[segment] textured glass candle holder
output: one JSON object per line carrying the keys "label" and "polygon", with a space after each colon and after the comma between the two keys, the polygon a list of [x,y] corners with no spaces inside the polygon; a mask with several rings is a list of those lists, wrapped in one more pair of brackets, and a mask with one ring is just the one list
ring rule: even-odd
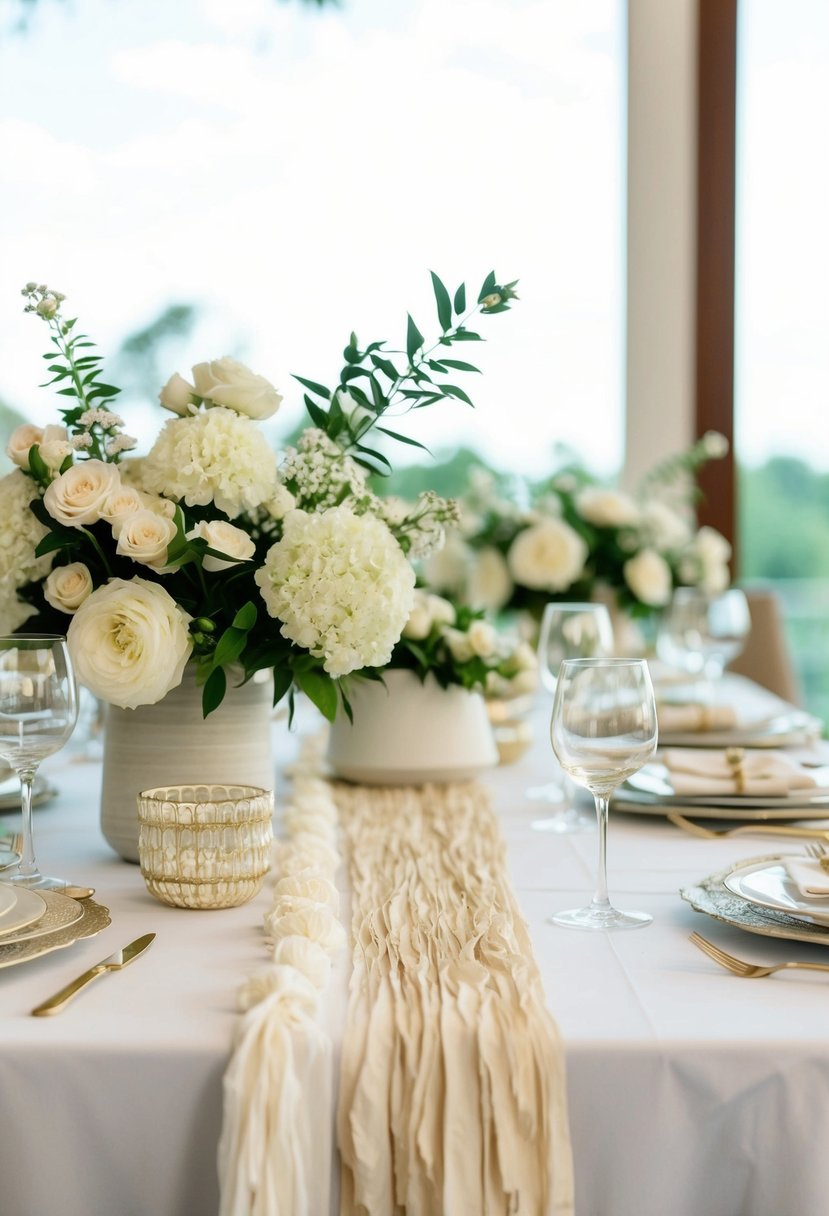
{"label": "textured glass candle holder", "polygon": [[142,791],[138,797],[140,868],[149,891],[162,902],[172,906],[196,909],[216,909],[242,905],[258,892],[271,865],[273,792],[252,786],[211,784],[171,786]]}

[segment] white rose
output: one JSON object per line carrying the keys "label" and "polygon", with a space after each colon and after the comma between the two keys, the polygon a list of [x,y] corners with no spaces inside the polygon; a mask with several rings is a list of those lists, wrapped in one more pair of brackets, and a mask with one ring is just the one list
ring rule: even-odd
{"label": "white rose", "polygon": [[498,640],[497,632],[491,624],[483,620],[476,620],[471,623],[467,632],[469,643],[475,655],[482,658],[489,658],[495,653]]}
{"label": "white rose", "polygon": [[162,406],[181,416],[193,412],[190,407],[195,406],[196,388],[177,373],[174,373],[159,392],[159,400]]}
{"label": "white rose", "polygon": [[672,589],[672,577],[670,568],[664,558],[654,550],[644,549],[638,554],[623,564],[623,575],[631,591],[642,603],[652,606],[663,606],[670,601]]}
{"label": "white rose", "polygon": [[566,590],[582,575],[588,555],[587,546],[582,537],[566,523],[557,519],[546,519],[527,528],[516,536],[507,555],[509,570],[515,582],[526,587],[554,592]]}
{"label": "white rose", "polygon": [[427,597],[427,605],[433,623],[443,625],[454,625],[456,618],[456,611],[451,602],[440,596],[430,593]]}
{"label": "white rose", "polygon": [[142,493],[142,500],[144,508],[166,519],[172,520],[175,516],[176,504],[169,499],[163,497],[145,493]]}
{"label": "white rose", "polygon": [[587,487],[576,496],[575,505],[582,517],[589,522],[600,527],[612,527],[635,526],[640,520],[640,511],[635,501],[631,496],[619,491],[597,487]]}
{"label": "white rose", "polygon": [[46,579],[43,587],[45,600],[54,608],[65,613],[73,614],[93,591],[92,576],[84,563],[75,562],[68,565],[54,568]]}
{"label": "white rose", "polygon": [[81,605],[73,617],[67,632],[68,646],[78,679],[98,698],[124,708],[156,703],[181,682],[185,665],[192,651],[192,641],[188,628],[189,617],[160,585],[139,578],[115,579],[94,591]]}
{"label": "white rose", "polygon": [[497,613],[509,600],[513,591],[513,584],[508,564],[501,552],[495,547],[490,546],[482,549],[477,555],[468,577],[467,588],[467,597],[471,607]]}
{"label": "white rose", "polygon": [[686,546],[690,538],[690,529],[687,521],[665,503],[658,500],[651,500],[643,509],[641,523],[644,534],[655,547],[662,551],[674,551]]}
{"label": "white rose", "polygon": [[7,454],[14,464],[23,469],[29,469],[29,451],[33,445],[38,445],[40,455],[51,471],[56,471],[73,449],[68,442],[68,432],[63,425],[52,425],[42,428],[26,423],[16,428],[11,434],[6,449]]}
{"label": "white rose", "polygon": [[6,447],[6,453],[16,466],[23,469],[29,469],[29,451],[33,445],[40,444],[43,438],[43,429],[31,424],[27,423],[19,426],[12,432]]}
{"label": "white rose", "polygon": [[166,565],[168,547],[176,535],[176,528],[173,522],[143,507],[124,519],[119,526],[116,551],[120,555],[142,564],[158,569]]}
{"label": "white rose", "polygon": [[51,473],[55,474],[59,471],[67,457],[72,455],[73,449],[70,443],[64,439],[45,440],[39,445],[39,456]]}
{"label": "white rose", "polygon": [[428,594],[417,588],[414,593],[414,601],[407,621],[403,629],[402,636],[414,640],[424,640],[429,634],[433,624],[433,620],[428,601]]}
{"label": "white rose", "polygon": [[703,526],[699,530],[695,539],[694,546],[702,562],[716,564],[727,563],[731,555],[732,548],[729,542],[720,532],[708,526]]}
{"label": "white rose", "polygon": [[132,486],[118,485],[116,489],[108,495],[100,509],[100,517],[111,525],[114,537],[117,541],[123,522],[130,516],[145,508],[144,496],[139,490]]}
{"label": "white rose", "polygon": [[268,380],[254,373],[243,364],[228,356],[195,365],[192,369],[197,395],[213,404],[227,407],[256,420],[266,419],[274,414],[280,406],[282,398]]}
{"label": "white rose", "polygon": [[49,513],[57,522],[69,527],[79,527],[96,522],[101,516],[101,511],[108,497],[121,484],[117,466],[95,459],[89,459],[71,467],[52,482],[45,492],[43,501]]}
{"label": "white rose", "polygon": [[468,633],[454,629],[448,629],[445,633],[445,639],[453,658],[456,662],[463,663],[468,661],[473,657],[474,653]]}
{"label": "white rose", "polygon": [[198,537],[207,541],[209,547],[226,554],[228,558],[237,560],[224,560],[208,555],[203,558],[203,569],[212,573],[232,568],[240,560],[247,560],[253,557],[255,552],[255,545],[248,533],[228,522],[217,520],[215,521],[202,521],[186,535],[189,540]]}

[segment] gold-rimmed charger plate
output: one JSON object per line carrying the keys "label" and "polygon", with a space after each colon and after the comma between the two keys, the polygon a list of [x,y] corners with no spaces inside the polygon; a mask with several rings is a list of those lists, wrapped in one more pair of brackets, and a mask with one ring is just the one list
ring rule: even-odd
{"label": "gold-rimmed charger plate", "polygon": [[0,921],[0,942],[6,934],[14,934],[39,921],[44,915],[46,911],[46,901],[40,892],[28,889],[24,886],[20,886],[15,889],[15,904]]}
{"label": "gold-rimmed charger plate", "polygon": [[[111,923],[109,909],[89,899],[81,901],[69,901],[79,903],[82,915],[74,923],[41,936],[7,944],[0,939],[0,968],[6,967],[29,961],[55,951],[72,945],[75,941],[95,935]],[[57,893],[46,891],[42,893],[47,902],[58,897]],[[67,899],[64,895],[59,899]]]}
{"label": "gold-rimmed charger plate", "polygon": [[[829,947],[829,928],[790,916],[783,912],[762,908],[734,894],[725,887],[725,879],[734,867],[729,867],[702,880],[698,884],[680,889],[680,896],[695,910],[723,923],[758,935],[801,941]],[[774,863],[780,861],[780,853],[751,859],[744,864]]]}
{"label": "gold-rimmed charger plate", "polygon": [[37,919],[21,928],[8,932],[0,929],[0,947],[28,940],[68,928],[80,920],[83,914],[83,907],[80,901],[68,897],[58,892],[47,890],[29,891],[22,888],[19,892],[20,897],[35,895],[42,901],[43,910]]}

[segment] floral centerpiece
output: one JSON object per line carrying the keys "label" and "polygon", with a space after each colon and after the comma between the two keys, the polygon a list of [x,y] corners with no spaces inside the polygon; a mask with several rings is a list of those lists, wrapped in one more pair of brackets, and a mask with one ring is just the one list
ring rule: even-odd
{"label": "floral centerpiece", "polygon": [[424,581],[437,592],[455,595],[463,602],[492,611],[522,610],[537,618],[549,600],[584,600],[612,595],[620,609],[635,619],[649,616],[669,603],[675,586],[692,584],[714,594],[728,586],[730,546],[723,536],[710,527],[696,528],[689,498],[693,473],[706,461],[724,456],[728,444],[722,436],[710,431],[689,450],[662,463],[646,476],[635,495],[595,482],[577,468],[560,473],[547,482],[527,490],[525,506],[500,488],[494,475],[479,469],[473,474],[468,492],[462,497],[460,525],[449,533],[444,548],[424,562]]}
{"label": "floral centerpiece", "polygon": [[64,296],[42,284],[25,285],[26,309],[49,326],[48,382],[66,401],[59,424],[40,428],[26,424],[13,433],[6,450],[18,468],[0,481],[4,537],[0,552],[0,633],[25,628],[66,634],[79,679],[100,699],[123,709],[155,704],[180,683],[186,664],[196,664],[205,716],[222,702],[231,672],[247,681],[260,671],[273,671],[275,702],[297,686],[332,720],[340,702],[350,710],[342,677],[387,666],[416,601],[412,560],[425,558],[441,544],[445,526],[458,520],[455,505],[427,491],[405,511],[372,493],[368,474],[391,469],[387,456],[364,441],[372,429],[390,439],[423,446],[383,424],[388,416],[467,394],[448,378],[471,367],[444,354],[454,344],[483,340],[468,324],[474,313],[493,315],[508,309],[516,284],[499,285],[492,273],[469,308],[463,284],[451,297],[440,278],[432,276],[440,333],[429,347],[410,315],[404,350],[391,351],[379,340],[362,347],[353,333],[344,351],[344,365],[334,389],[300,376],[312,425],[278,458],[256,425],[276,412],[282,397],[267,380],[229,357],[195,365],[191,382],[175,373],[160,391],[160,404],[172,413],[146,457],[129,456],[135,445],[112,406],[119,389],[103,380],[101,357],[63,312]]}

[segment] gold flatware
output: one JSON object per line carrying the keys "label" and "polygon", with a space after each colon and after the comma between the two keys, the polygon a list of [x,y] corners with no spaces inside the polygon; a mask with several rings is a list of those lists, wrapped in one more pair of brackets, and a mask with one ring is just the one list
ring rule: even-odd
{"label": "gold flatware", "polygon": [[95,894],[95,888],[73,885],[68,885],[58,889],[58,893],[70,898],[78,901],[90,898]]}
{"label": "gold flatware", "polygon": [[722,950],[694,931],[688,939],[714,961],[737,976],[745,978],[761,978],[782,970],[793,969],[802,969],[829,972],[829,964],[825,964],[795,961],[790,961],[767,966],[748,963],[733,956]]}
{"label": "gold flatware", "polygon": [[823,870],[829,872],[829,853],[824,845],[819,842],[813,842],[806,845],[806,851],[808,855],[817,861]]}
{"label": "gold flatware", "polygon": [[746,824],[724,829],[712,829],[695,822],[678,813],[670,812],[666,816],[669,822],[695,836],[708,839],[725,838],[741,834],[766,835],[775,835],[823,840],[829,842],[829,829],[820,829],[801,826],[759,823]]}
{"label": "gold flatware", "polygon": [[103,960],[71,982],[50,998],[36,1007],[31,1012],[33,1016],[46,1016],[61,1011],[71,999],[87,985],[99,976],[111,971],[118,971],[136,959],[148,948],[155,938],[155,933],[148,933],[138,938],[122,949]]}

